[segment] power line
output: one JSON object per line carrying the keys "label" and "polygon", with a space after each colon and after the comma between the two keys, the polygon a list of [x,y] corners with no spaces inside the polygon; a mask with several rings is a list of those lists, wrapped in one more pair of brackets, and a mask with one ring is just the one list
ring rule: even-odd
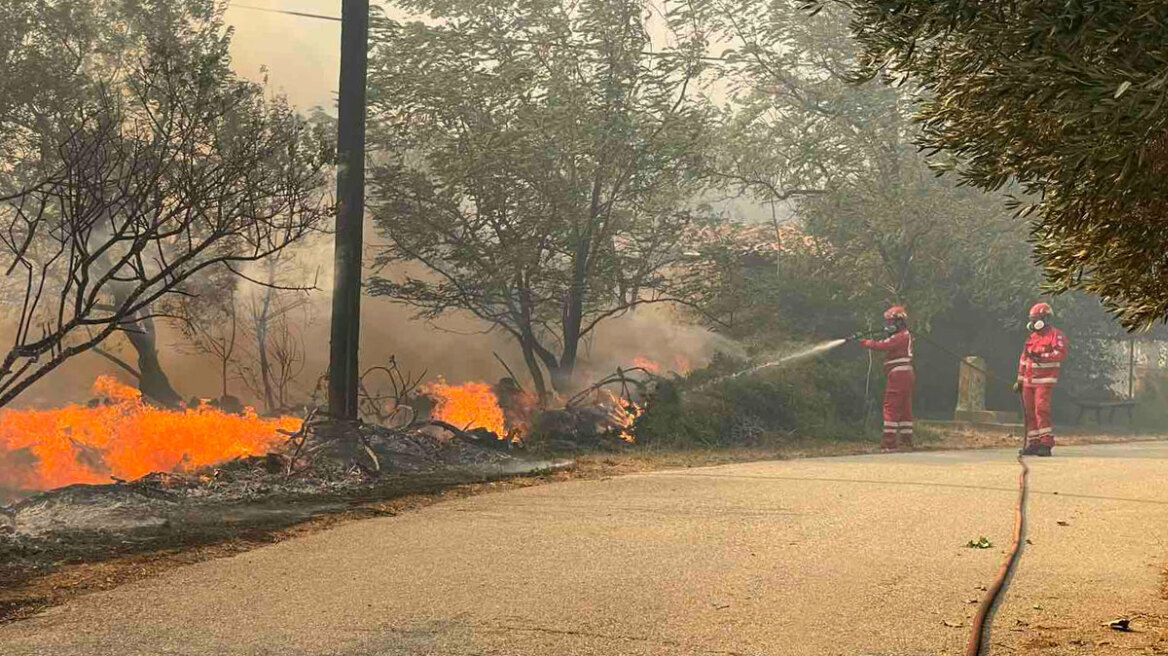
{"label": "power line", "polygon": [[281,14],[314,19],[324,20],[332,22],[341,22],[341,18],[332,16],[287,10],[259,7],[232,3],[231,7],[271,13]]}
{"label": "power line", "polygon": [[[332,16],[287,10],[268,8],[238,4],[231,4],[230,7],[308,18],[337,22],[341,22],[341,18]],[[538,42],[520,39],[509,39],[510,42],[523,45],[548,46],[557,46],[573,50],[590,51],[600,51],[600,48],[592,48],[585,46],[569,44],[561,44],[549,42]],[[638,54],[649,57],[681,57],[685,54],[678,52],[666,52],[642,51]],[[702,61],[713,62],[728,61],[725,57],[702,56],[697,58]]]}

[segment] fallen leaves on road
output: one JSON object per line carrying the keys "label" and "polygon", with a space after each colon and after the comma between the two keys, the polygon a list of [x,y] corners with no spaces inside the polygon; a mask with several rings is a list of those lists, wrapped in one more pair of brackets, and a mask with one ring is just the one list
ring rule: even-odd
{"label": "fallen leaves on road", "polygon": [[1059,526],[1063,526],[1065,527],[1071,525],[1067,522],[1062,520],[1058,520],[1057,523]]}
{"label": "fallen leaves on road", "polygon": [[970,540],[965,547],[975,549],[989,549],[993,547],[992,542],[987,538],[983,536],[976,540]]}

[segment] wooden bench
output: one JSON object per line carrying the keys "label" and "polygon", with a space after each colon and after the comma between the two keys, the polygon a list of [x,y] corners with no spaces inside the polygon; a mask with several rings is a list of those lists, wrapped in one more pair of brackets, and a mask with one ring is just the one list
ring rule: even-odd
{"label": "wooden bench", "polygon": [[1073,402],[1080,408],[1076,423],[1081,425],[1085,414],[1089,411],[1094,411],[1097,425],[1104,426],[1101,418],[1103,410],[1108,410],[1108,423],[1114,423],[1116,411],[1122,409],[1126,410],[1129,420],[1129,426],[1134,422],[1134,412],[1137,402],[1133,400],[1103,401],[1094,401],[1074,400]]}

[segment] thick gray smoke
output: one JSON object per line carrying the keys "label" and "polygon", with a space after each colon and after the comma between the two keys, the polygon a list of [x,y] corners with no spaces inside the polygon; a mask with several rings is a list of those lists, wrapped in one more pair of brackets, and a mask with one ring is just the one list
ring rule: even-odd
{"label": "thick gray smoke", "polygon": [[[362,301],[361,358],[362,369],[383,364],[393,355],[404,370],[434,378],[441,376],[453,383],[478,380],[493,382],[508,374],[493,354],[498,353],[527,385],[527,375],[516,346],[503,332],[488,332],[489,326],[467,314],[452,314],[434,322],[414,319],[414,310],[380,298],[365,296]],[[741,352],[739,346],[696,325],[664,306],[647,306],[605,323],[584,345],[577,375],[583,385],[621,368],[648,364],[665,376],[705,365],[716,351]],[[315,285],[295,314],[294,328],[303,343],[305,360],[302,374],[291,388],[294,401],[307,402],[317,382],[327,369],[332,280],[332,242],[326,237],[288,252],[294,261],[297,278],[279,280],[284,285]],[[86,400],[95,377],[106,373],[133,385],[133,379],[110,361],[91,351],[69,360],[19,398],[13,407],[52,407]],[[157,324],[161,362],[176,390],[184,397],[214,398],[220,395],[220,375],[214,358],[193,352],[176,325],[160,320]],[[115,334],[102,347],[133,365],[135,356],[123,337]],[[251,295],[263,293],[263,289],[243,281],[237,294],[238,315],[246,314]],[[228,391],[251,405],[260,401],[233,375]],[[262,265],[256,264],[242,271],[250,278],[263,279]],[[244,343],[236,351],[248,358]]]}

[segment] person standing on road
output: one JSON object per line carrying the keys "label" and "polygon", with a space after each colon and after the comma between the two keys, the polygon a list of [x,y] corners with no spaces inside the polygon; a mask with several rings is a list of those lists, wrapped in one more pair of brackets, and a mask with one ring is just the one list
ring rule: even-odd
{"label": "person standing on road", "polygon": [[898,445],[902,448],[910,451],[913,447],[913,414],[912,409],[915,386],[915,371],[913,365],[913,337],[907,326],[907,311],[901,306],[893,306],[884,313],[885,338],[880,340],[862,339],[859,343],[867,349],[885,352],[884,369],[886,380],[883,408],[883,430],[881,444],[882,451],[889,452],[897,449]]}
{"label": "person standing on road", "polygon": [[1023,455],[1051,456],[1055,441],[1051,419],[1051,396],[1059,381],[1061,364],[1067,357],[1067,343],[1064,334],[1051,324],[1052,310],[1050,304],[1039,302],[1030,309],[1028,327],[1030,333],[1020,359],[1018,374],[1013,390],[1022,393],[1027,432]]}

